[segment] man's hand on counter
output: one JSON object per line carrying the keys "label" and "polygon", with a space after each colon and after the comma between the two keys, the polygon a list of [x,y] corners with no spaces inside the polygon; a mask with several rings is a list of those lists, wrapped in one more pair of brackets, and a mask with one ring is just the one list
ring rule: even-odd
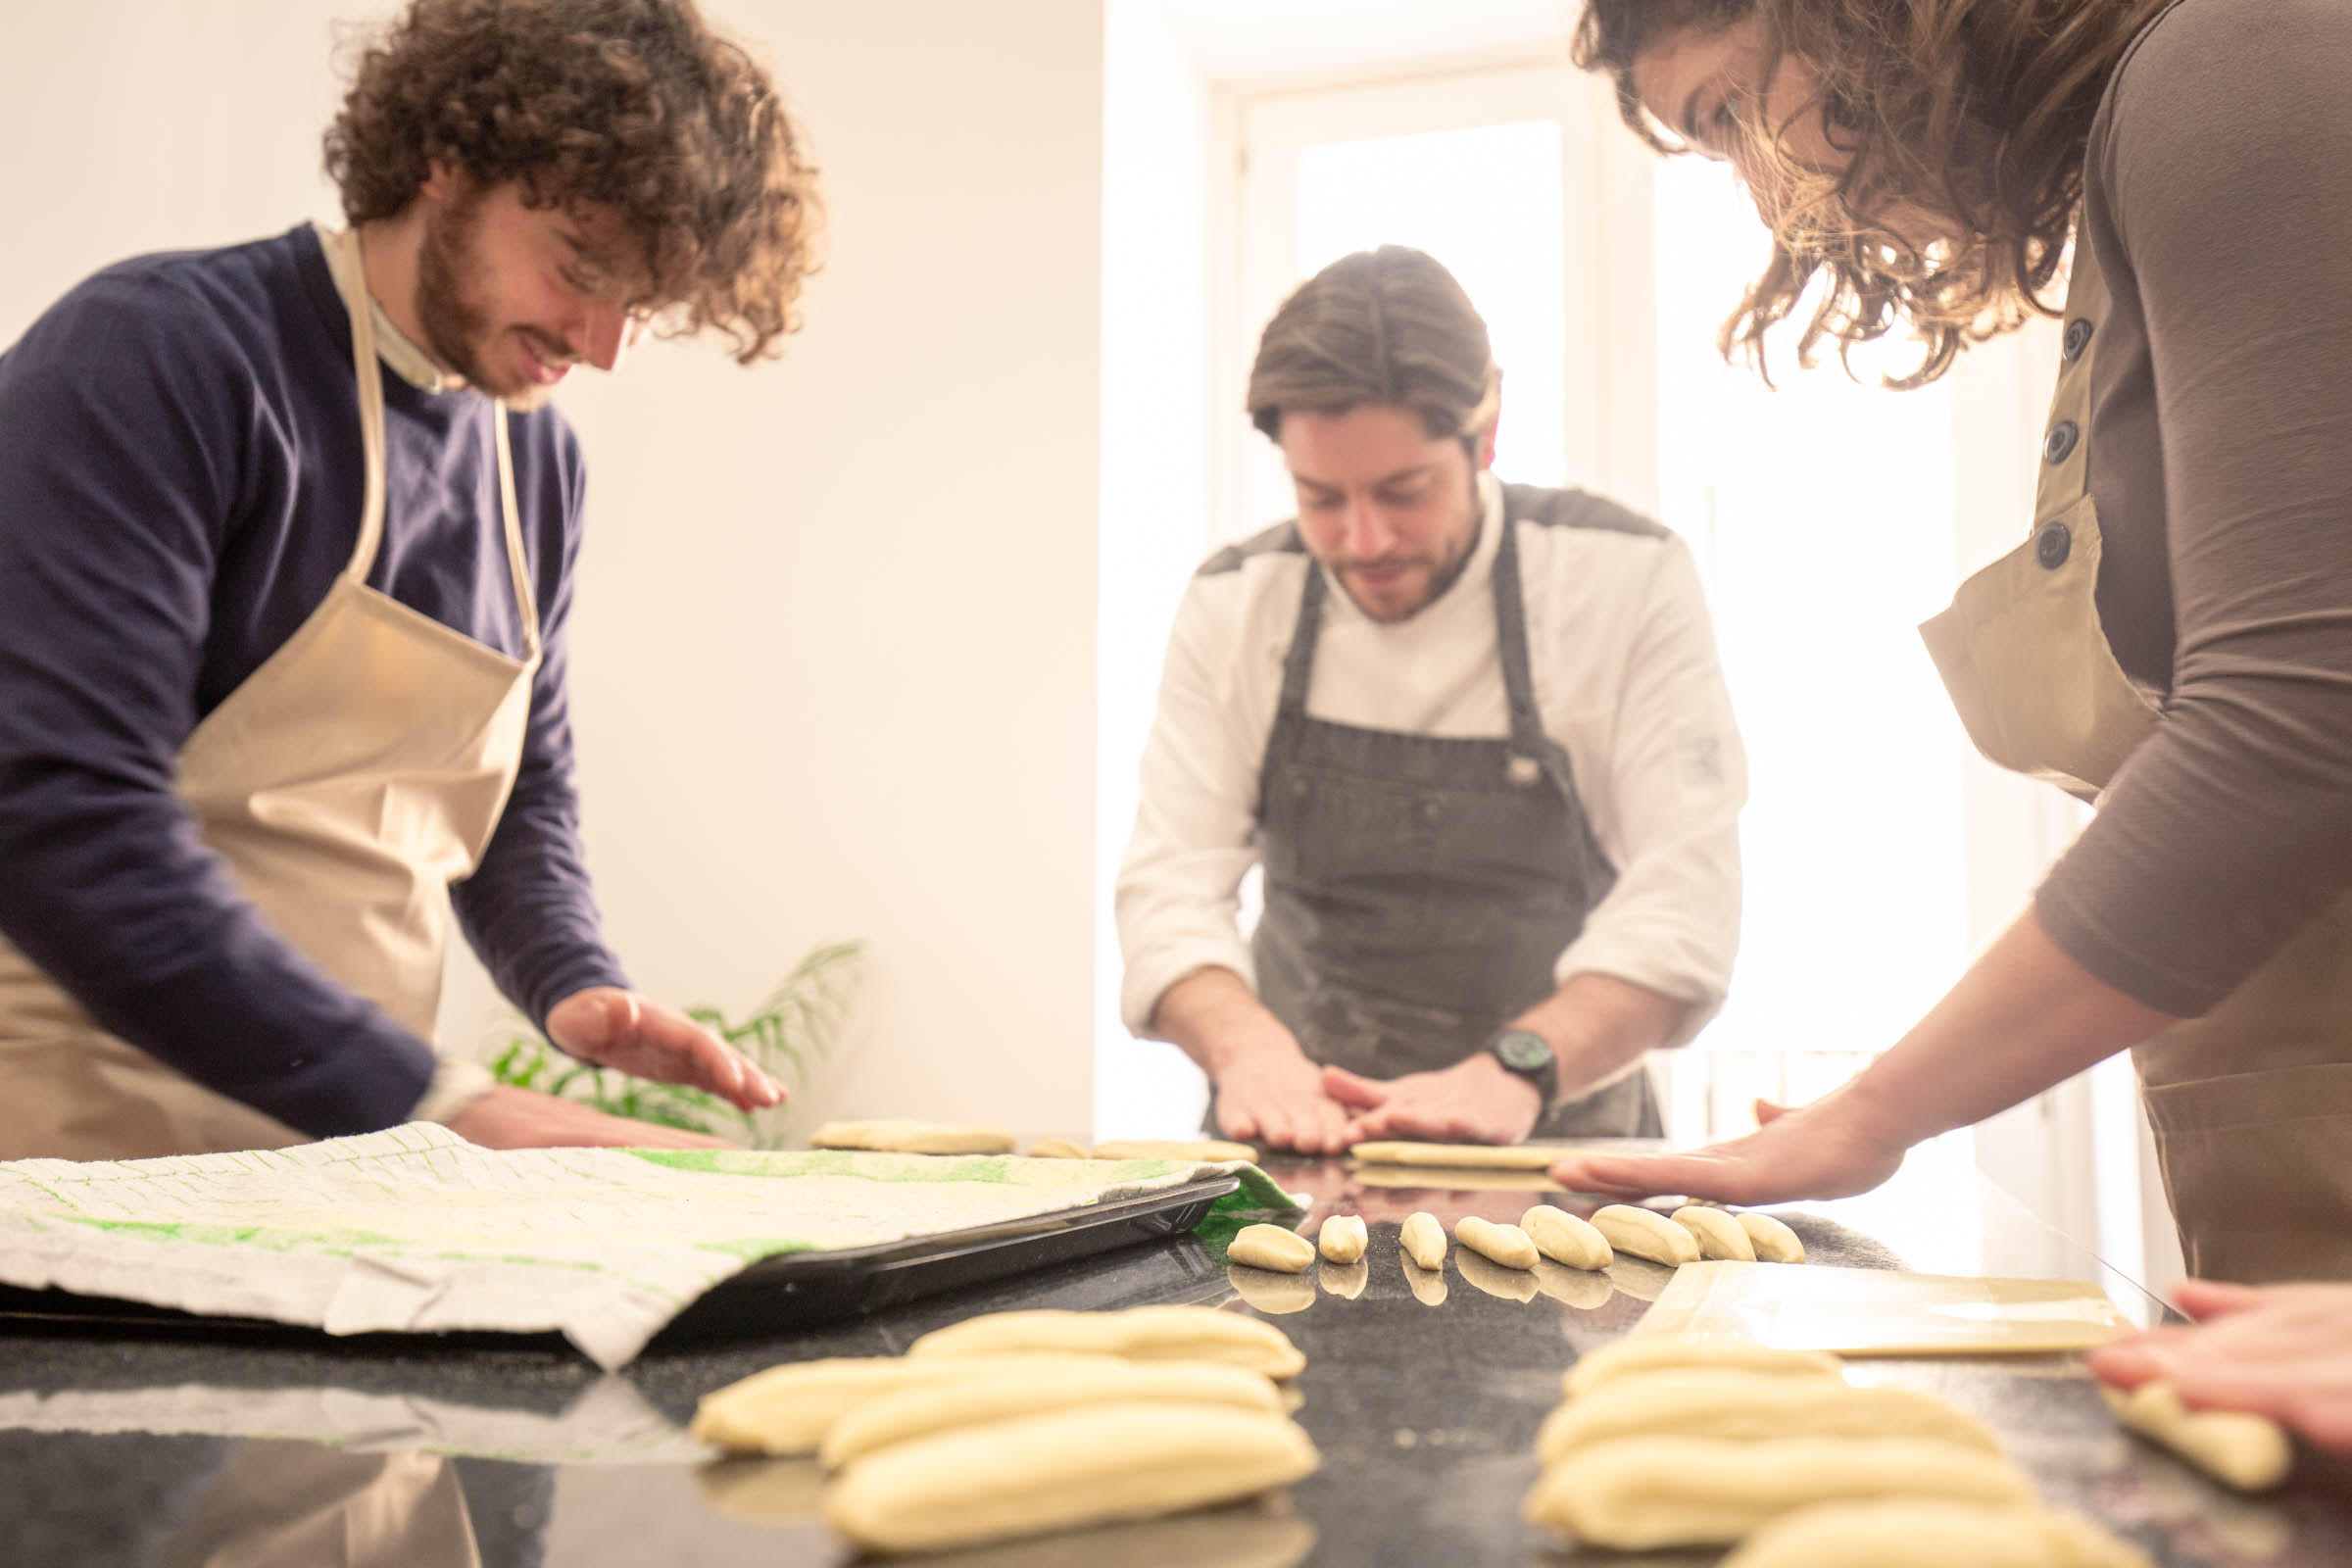
{"label": "man's hand on counter", "polygon": [[1347,1144],[1381,1139],[1507,1145],[1524,1141],[1542,1114],[1543,1105],[1536,1086],[1504,1069],[1493,1055],[1484,1053],[1444,1070],[1407,1074],[1392,1080],[1370,1079],[1335,1066],[1322,1068],[1321,1089],[1352,1112],[1345,1133]]}
{"label": "man's hand on counter", "polygon": [[750,1112],[779,1103],[786,1096],[782,1087],[735,1050],[680,1012],[616,987],[594,987],[576,993],[556,1004],[547,1017],[547,1035],[556,1045],[579,1059],[650,1080],[683,1085],[711,1093]]}
{"label": "man's hand on counter", "polygon": [[1217,965],[1191,972],[1168,989],[1154,1005],[1151,1030],[1178,1047],[1207,1074],[1215,1088],[1217,1129],[1228,1138],[1317,1154],[1344,1151],[1348,1111],[1324,1093],[1318,1068],[1307,1059],[1292,1032],[1260,1002],[1239,974]]}
{"label": "man's hand on counter", "polygon": [[1226,1137],[1312,1153],[1334,1153],[1347,1148],[1348,1109],[1325,1093],[1321,1072],[1294,1043],[1263,1042],[1259,1049],[1230,1055],[1215,1076],[1217,1125]]}
{"label": "man's hand on counter", "polygon": [[1551,1178],[1574,1191],[1628,1197],[1676,1194],[1744,1206],[1804,1199],[1828,1200],[1870,1191],[1893,1175],[1909,1146],[1874,1134],[1877,1121],[1856,1104],[1856,1083],[1850,1082],[1814,1103],[1795,1110],[1757,1101],[1758,1131],[1739,1139],[1688,1152],[1657,1154],[1571,1154],[1551,1165]]}
{"label": "man's hand on counter", "polygon": [[563,1147],[687,1149],[723,1149],[735,1147],[720,1139],[638,1120],[613,1116],[579,1103],[510,1086],[495,1086],[449,1118],[449,1129],[484,1148],[504,1150]]}
{"label": "man's hand on counter", "polygon": [[2100,1379],[2129,1391],[2154,1379],[2169,1383],[2190,1408],[2251,1412],[2272,1418],[2324,1447],[2352,1452],[2352,1285],[2316,1283],[2252,1287],[2189,1280],[2175,1293],[2180,1308],[2198,1322],[2193,1326],[2166,1326],[2087,1352],[2090,1368]]}

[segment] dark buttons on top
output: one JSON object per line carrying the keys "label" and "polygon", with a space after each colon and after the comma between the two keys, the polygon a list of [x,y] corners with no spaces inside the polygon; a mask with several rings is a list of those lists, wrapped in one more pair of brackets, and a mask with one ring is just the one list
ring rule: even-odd
{"label": "dark buttons on top", "polygon": [[2092,323],[2086,318],[2078,318],[2069,321],[2064,330],[2062,341],[2062,353],[2064,361],[2070,364],[2080,360],[2089,343],[2094,331]]}
{"label": "dark buttons on top", "polygon": [[2038,531],[2034,540],[2035,559],[2043,568],[2054,570],[2065,564],[2071,553],[2071,530],[2062,522],[2052,521]]}
{"label": "dark buttons on top", "polygon": [[2075,450],[2079,442],[2080,429],[2074,420],[2063,420],[2050,428],[2045,438],[2044,451],[2045,461],[2052,465],[2063,463]]}

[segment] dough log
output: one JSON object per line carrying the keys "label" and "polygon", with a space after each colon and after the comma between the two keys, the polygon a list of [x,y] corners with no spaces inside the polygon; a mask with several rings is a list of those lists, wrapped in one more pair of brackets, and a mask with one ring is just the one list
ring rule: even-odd
{"label": "dough log", "polygon": [[1525,1210],[1519,1225],[1544,1256],[1573,1269],[1597,1270],[1606,1267],[1614,1258],[1609,1243],[1591,1223],[1553,1205],[1538,1204]]}
{"label": "dough log", "polygon": [[1914,1498],[1824,1504],[1785,1516],[1757,1530],[1721,1563],[1721,1568],[2154,1568],[2144,1552],[2083,1519],[2044,1507],[1996,1507]]}
{"label": "dough log", "polygon": [[1106,1356],[1037,1353],[988,1357],[980,1366],[961,1369],[899,1357],[830,1358],[781,1364],[714,1391],[701,1399],[689,1431],[699,1440],[732,1452],[793,1455],[815,1452],[832,1425],[849,1411],[873,1398],[916,1385],[968,1375],[1045,1375],[1056,1366],[1100,1364],[1114,1359]]}
{"label": "dough log", "polygon": [[1475,1215],[1457,1222],[1453,1238],[1465,1248],[1507,1269],[1532,1270],[1540,1255],[1537,1247],[1524,1230],[1514,1225],[1496,1224]]}
{"label": "dough log", "polygon": [[1560,1149],[1525,1146],[1456,1145],[1394,1141],[1376,1141],[1357,1144],[1348,1152],[1358,1164],[1420,1166],[1467,1170],[1476,1169],[1544,1171],[1563,1154]]}
{"label": "dough log", "polygon": [[1075,1408],[955,1430],[874,1451],[844,1470],[826,1499],[826,1522],[858,1546],[876,1552],[936,1550],[1122,1519],[1146,1518],[1228,1501],[1297,1481],[1316,1469],[1320,1457],[1303,1432],[1288,1418],[1222,1405],[1121,1403]]}
{"label": "dough log", "polygon": [[1689,1230],[1653,1210],[1623,1204],[1609,1204],[1595,1211],[1592,1223],[1617,1252],[1644,1258],[1672,1267],[1701,1259],[1697,1241]]}
{"label": "dough log", "polygon": [[1228,1261],[1287,1274],[1302,1273],[1313,1265],[1316,1255],[1316,1246],[1295,1232],[1275,1225],[1259,1223],[1246,1226],[1233,1239],[1228,1248]]}
{"label": "dough log", "polygon": [[1242,1143],[1219,1140],[1181,1141],[1130,1140],[1107,1142],[1094,1146],[1093,1157],[1106,1159],[1164,1159],[1204,1163],[1238,1161],[1255,1162],[1259,1154],[1253,1147]]}
{"label": "dough log", "polygon": [[1317,1247],[1323,1258],[1337,1264],[1352,1263],[1363,1257],[1368,1245],[1368,1230],[1365,1220],[1359,1215],[1335,1215],[1327,1216],[1318,1229]]}
{"label": "dough log", "polygon": [[1016,1143],[1010,1133],[985,1127],[950,1125],[904,1119],[824,1123],[811,1134],[810,1143],[813,1149],[935,1154],[992,1154],[1011,1152]]}
{"label": "dough log", "polygon": [[2000,1447],[1992,1433],[1976,1417],[1930,1394],[1899,1387],[1853,1387],[1840,1380],[1712,1369],[1684,1369],[1618,1379],[1557,1407],[1544,1422],[1538,1435],[1538,1456],[1548,1466],[1594,1445],[1631,1437],[1667,1436],[1754,1441],[1784,1437],[1930,1439],[1998,1455]]}
{"label": "dough log", "polygon": [[1141,1360],[1210,1360],[1243,1367],[1276,1379],[1293,1378],[1304,1365],[1304,1357],[1278,1328],[1246,1314],[1194,1305],[1152,1305],[1110,1311],[1041,1309],[1005,1312],[975,1317],[919,1337],[906,1350],[908,1360],[1044,1350],[1106,1353]]}
{"label": "dough log", "polygon": [[865,1401],[832,1424],[819,1452],[826,1468],[837,1468],[869,1452],[941,1432],[1081,1405],[1119,1402],[1218,1404],[1281,1415],[1281,1400],[1273,1383],[1262,1375],[1224,1364],[1205,1362],[1134,1362],[1103,1356],[1097,1365],[1071,1365],[1043,1370],[988,1371],[904,1389]]}
{"label": "dough log", "polygon": [[1774,1216],[1754,1211],[1739,1211],[1735,1217],[1748,1238],[1756,1257],[1762,1261],[1780,1263],[1803,1263],[1806,1259],[1802,1242],[1792,1230]]}
{"label": "dough log", "polygon": [[1071,1141],[1055,1138],[1035,1140],[1026,1152],[1029,1157],[1040,1158],[1089,1158],[1086,1149]]}
{"label": "dough log", "polygon": [[1416,1211],[1405,1220],[1400,1229],[1400,1246],[1405,1255],[1421,1268],[1434,1270],[1442,1268],[1446,1249],[1445,1232],[1435,1216],[1425,1211]]}
{"label": "dough log", "polygon": [[1526,1518],[1566,1538],[1622,1550],[1733,1544],[1775,1518],[1811,1504],[1900,1495],[2020,1506],[2036,1501],[2032,1484],[2006,1461],[1972,1447],[1918,1439],[1795,1438],[1746,1442],[1676,1437],[1639,1437],[1595,1445],[1546,1469],[1526,1501]]}
{"label": "dough log", "polygon": [[2189,1410],[2170,1384],[2150,1381],[2129,1395],[2104,1385],[2099,1392],[2126,1426],[2184,1458],[2240,1492],[2265,1492],[2278,1487],[2293,1467],[2292,1444],[2281,1427],[2266,1417],[2242,1412]]}
{"label": "dough log", "polygon": [[1721,1208],[1691,1205],[1677,1210],[1672,1216],[1672,1221],[1689,1231],[1697,1243],[1702,1257],[1755,1262],[1756,1254],[1751,1240],[1735,1215]]}
{"label": "dough log", "polygon": [[1774,1348],[1747,1342],[1670,1334],[1637,1335],[1609,1343],[1585,1353],[1570,1367],[1563,1380],[1563,1395],[1576,1398],[1616,1379],[1673,1369],[1709,1368],[1843,1380],[1843,1365],[1838,1358],[1822,1352]]}

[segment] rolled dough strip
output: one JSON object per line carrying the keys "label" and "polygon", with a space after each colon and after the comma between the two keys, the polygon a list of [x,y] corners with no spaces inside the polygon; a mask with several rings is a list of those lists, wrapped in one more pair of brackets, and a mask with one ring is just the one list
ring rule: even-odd
{"label": "rolled dough strip", "polygon": [[1776,1518],[1812,1504],[1900,1495],[2021,1507],[2036,1500],[2032,1483],[2007,1461],[1973,1447],[1920,1439],[1793,1438],[1749,1442],[1679,1437],[1637,1437],[1594,1445],[1546,1469],[1526,1501],[1526,1519],[1566,1538],[1622,1550],[1733,1544]]}
{"label": "rolled dough strip", "polygon": [[1046,1533],[1104,1521],[1152,1517],[1225,1502],[1294,1482],[1315,1471],[1320,1457],[1303,1432],[1289,1419],[1223,1405],[1114,1403],[1079,1407],[950,1431],[875,1451],[844,1470],[826,1498],[826,1522],[856,1545],[874,1552],[927,1551]]}
{"label": "rolled dough strip", "polygon": [[1616,1251],[1651,1260],[1672,1267],[1701,1259],[1697,1241],[1689,1230],[1653,1210],[1623,1204],[1609,1204],[1595,1211],[1592,1223]]}
{"label": "rolled dough strip", "polygon": [[1460,1169],[1545,1170],[1563,1155],[1564,1150],[1536,1146],[1454,1145],[1398,1141],[1377,1141],[1357,1144],[1348,1152],[1359,1164],[1446,1167]]}
{"label": "rolled dough strip", "polygon": [[1596,1270],[1606,1267],[1614,1257],[1609,1243],[1591,1223],[1553,1205],[1538,1204],[1526,1209],[1519,1224],[1544,1256],[1574,1269]]}
{"label": "rolled dough strip", "polygon": [[1917,1498],[1821,1504],[1789,1514],[1758,1529],[1722,1562],[1721,1568],[2155,1568],[2142,1551],[2080,1517],[2044,1507],[1999,1507]]}
{"label": "rolled dough strip", "polygon": [[1275,1384],[1260,1374],[1213,1362],[1134,1362],[1102,1356],[1098,1364],[1006,1374],[987,1373],[910,1387],[869,1400],[832,1424],[819,1450],[824,1466],[835,1469],[869,1452],[936,1433],[1084,1404],[1115,1402],[1168,1402],[1232,1405],[1270,1414],[1282,1413]]}
{"label": "rolled dough strip", "polygon": [[1752,1262],[1757,1260],[1751,1239],[1735,1216],[1726,1210],[1709,1206],[1690,1205],[1677,1210],[1672,1216],[1673,1222],[1685,1228],[1698,1244],[1701,1257]]}
{"label": "rolled dough strip", "polygon": [[1368,1230],[1365,1220],[1359,1215],[1335,1215],[1327,1216],[1318,1229],[1317,1247],[1324,1259],[1341,1265],[1362,1259],[1368,1245]]}
{"label": "rolled dough strip", "polygon": [[1586,1352],[1570,1367],[1563,1380],[1562,1393],[1576,1398],[1620,1378],[1675,1369],[1713,1368],[1788,1376],[1824,1377],[1843,1381],[1843,1364],[1837,1357],[1818,1351],[1781,1349],[1745,1342],[1668,1334],[1650,1334],[1619,1339]]}
{"label": "rolled dough strip", "polygon": [[1164,1159],[1200,1162],[1257,1161],[1258,1152],[1250,1145],[1221,1140],[1194,1141],[1165,1141],[1131,1140],[1107,1142],[1094,1146],[1093,1156],[1104,1159]]}
{"label": "rolled dough strip", "polygon": [[1029,1157],[1040,1158],[1089,1158],[1086,1149],[1071,1141],[1055,1138],[1035,1140],[1026,1152]]}
{"label": "rolled dough strip", "polygon": [[956,1367],[896,1357],[827,1358],[781,1364],[714,1391],[701,1399],[689,1431],[699,1440],[733,1452],[783,1456],[816,1452],[833,1422],[867,1400],[916,1385],[981,1375],[1046,1375],[1056,1365],[1102,1363],[1113,1357],[1046,1353],[989,1356],[978,1366]]}
{"label": "rolled dough strip", "polygon": [[908,1119],[831,1122],[818,1127],[809,1137],[812,1149],[936,1154],[993,1154],[1012,1152],[1016,1141],[1010,1133],[983,1127],[940,1124]]}
{"label": "rolled dough strip", "polygon": [[1311,1267],[1316,1257],[1316,1246],[1295,1232],[1275,1225],[1260,1223],[1245,1226],[1228,1245],[1228,1260],[1232,1262],[1287,1274],[1299,1274]]}
{"label": "rolled dough strip", "polygon": [[1278,1328],[1246,1314],[1201,1306],[1168,1304],[1104,1311],[1035,1309],[980,1315],[919,1337],[907,1348],[908,1359],[1045,1350],[1107,1353],[1142,1360],[1211,1360],[1245,1367],[1277,1379],[1293,1378],[1304,1365],[1304,1357]]}
{"label": "rolled dough strip", "polygon": [[1917,1390],[1897,1387],[1853,1387],[1840,1380],[1715,1369],[1682,1369],[1622,1378],[1562,1404],[1547,1417],[1538,1434],[1538,1455],[1546,1466],[1593,1445],[1631,1437],[1675,1436],[1730,1440],[1758,1440],[1782,1437],[1930,1439],[1999,1454],[1999,1443],[1981,1421],[1951,1403]]}
{"label": "rolled dough strip", "polygon": [[2189,1410],[2170,1384],[2150,1381],[2130,1394],[2102,1385],[2099,1393],[2127,1427],[2178,1454],[2240,1492],[2266,1492],[2280,1486],[2293,1465],[2292,1444],[2281,1427],[2266,1417],[2242,1412]]}
{"label": "rolled dough strip", "polygon": [[1797,1264],[1806,1261],[1805,1250],[1800,1238],[1785,1223],[1770,1214],[1745,1210],[1737,1212],[1736,1218],[1748,1237],[1757,1258],[1761,1261]]}
{"label": "rolled dough strip", "polygon": [[1425,1211],[1416,1211],[1405,1220],[1400,1228],[1399,1239],[1400,1248],[1408,1258],[1422,1268],[1433,1270],[1442,1268],[1446,1249],[1445,1232],[1435,1216]]}
{"label": "rolled dough strip", "polygon": [[1456,1223],[1454,1237],[1463,1247],[1503,1267],[1515,1270],[1531,1270],[1541,1255],[1535,1244],[1524,1230],[1515,1225],[1497,1224],[1477,1216],[1468,1216]]}

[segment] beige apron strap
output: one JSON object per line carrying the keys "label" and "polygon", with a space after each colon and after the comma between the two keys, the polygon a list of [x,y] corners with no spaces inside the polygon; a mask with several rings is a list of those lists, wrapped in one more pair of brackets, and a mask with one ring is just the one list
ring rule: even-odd
{"label": "beige apron strap", "polygon": [[505,537],[523,636],[523,660],[535,663],[541,653],[541,630],[535,595],[524,546],[515,495],[510,434],[511,411],[502,403],[494,411],[494,429]]}
{"label": "beige apron strap", "polygon": [[351,324],[355,376],[359,396],[364,465],[364,497],[358,538],[344,576],[364,586],[380,546],[386,506],[386,468],[383,393],[374,341],[371,296],[368,290],[359,234],[356,228],[331,233],[319,227],[318,231]]}
{"label": "beige apron strap", "polygon": [[2108,296],[2103,274],[2085,235],[2078,235],[2073,254],[2069,290],[2063,310],[2062,360],[2044,437],[2034,516],[2036,530],[2061,515],[2088,493],[2086,436],[2097,323],[2105,318]]}

